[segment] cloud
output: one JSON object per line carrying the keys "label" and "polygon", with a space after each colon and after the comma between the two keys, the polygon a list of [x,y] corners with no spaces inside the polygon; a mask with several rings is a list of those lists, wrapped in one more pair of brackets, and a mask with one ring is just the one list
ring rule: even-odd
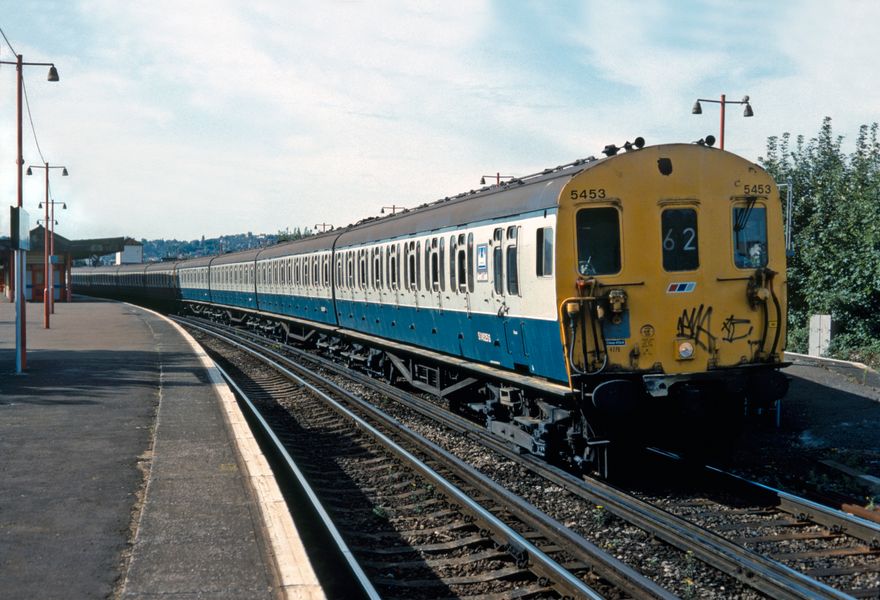
{"label": "cloud", "polygon": [[[836,3],[616,2],[503,4],[490,2],[306,2],[205,0],[123,3],[112,0],[83,0],[50,17],[28,5],[11,18],[30,45],[20,44],[29,58],[56,61],[63,78],[59,84],[44,84],[37,72],[27,74],[37,127],[47,159],[69,165],[72,177],[52,184],[58,198],[69,203],[60,232],[71,237],[114,236],[194,238],[249,230],[268,232],[327,221],[343,226],[392,203],[411,206],[475,187],[481,175],[497,171],[521,175],[599,152],[603,146],[645,136],[649,143],[690,141],[718,131],[717,106],[704,105],[704,116],[690,115],[695,98],[751,95],[756,117],[744,120],[736,107],[728,107],[727,148],[753,158],[763,153],[766,137],[787,130],[812,136],[827,113],[840,133],[855,135],[858,124],[878,120],[879,88],[863,47],[880,15],[873,2]],[[13,81],[10,70],[0,70],[0,139],[12,140]],[[9,144],[0,144],[0,193],[14,197],[14,157]],[[42,188],[33,178],[25,183],[29,201],[35,207]],[[26,159],[33,162],[37,153],[28,140]]]}

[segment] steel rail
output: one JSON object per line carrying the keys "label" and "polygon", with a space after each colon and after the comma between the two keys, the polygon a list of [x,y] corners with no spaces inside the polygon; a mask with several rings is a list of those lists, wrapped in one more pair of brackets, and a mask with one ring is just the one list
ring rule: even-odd
{"label": "steel rail", "polygon": [[[706,471],[711,475],[776,497],[778,504],[774,507],[783,512],[863,541],[871,548],[880,548],[880,525],[860,517],[787,492],[710,465],[703,465],[694,469]],[[678,454],[658,448],[652,447],[647,450],[662,457],[681,462],[682,458]]]}
{"label": "steel rail", "polygon": [[[510,449],[505,443],[468,421],[451,417],[447,411],[431,403],[362,374],[346,370],[345,375],[366,386],[370,386],[384,394],[396,397],[412,408],[453,428],[477,439],[483,444],[512,460],[525,463],[530,469],[574,494],[606,509],[610,512],[684,551],[689,551],[709,565],[720,570],[749,586],[778,599],[805,599],[824,598],[847,599],[852,597],[774,560],[759,555],[664,510],[653,506],[597,480],[585,481],[529,455],[522,455]],[[298,353],[330,369],[340,367],[331,361],[294,349]]]}
{"label": "steel rail", "polygon": [[340,552],[360,585],[365,595],[372,600],[381,600],[381,596],[377,592],[350,550],[318,497],[297,465],[271,427],[248,396],[237,384],[224,369],[215,363],[216,367],[226,381],[233,389],[250,413],[259,424],[263,434],[271,441],[273,451],[282,458],[288,469],[293,474],[299,485],[308,498],[313,508],[319,516],[324,527],[331,536]]}
{"label": "steel rail", "polygon": [[[357,380],[362,384],[404,400],[410,406],[440,420],[444,423],[479,439],[482,443],[508,458],[526,464],[530,469],[574,494],[595,504],[604,506],[609,512],[684,551],[689,552],[707,564],[733,577],[739,581],[778,600],[791,600],[825,598],[843,600],[852,597],[774,560],[759,555],[716,534],[597,480],[583,480],[529,455],[521,455],[481,428],[450,417],[445,411],[403,392],[367,376],[345,369],[344,375]],[[341,371],[341,367],[333,362],[287,346],[286,348],[321,364],[326,368]],[[261,342],[279,344],[251,333],[247,333]]]}
{"label": "steel rail", "polygon": [[775,495],[779,501],[778,508],[782,511],[854,537],[866,543],[872,548],[880,548],[880,525],[857,516],[818,503],[740,476],[706,464],[705,469],[718,475],[733,479]]}
{"label": "steel rail", "polygon": [[[290,362],[285,357],[268,348],[253,349],[230,338],[226,335],[213,332],[199,325],[187,324],[212,335],[262,361],[322,399],[336,411],[352,421],[400,458],[414,467],[450,497],[462,504],[466,509],[508,541],[508,546],[528,556],[532,565],[542,575],[549,578],[568,593],[593,600],[602,600],[603,596],[594,590],[481,505],[410,452],[395,442],[364,419],[347,408],[339,402],[280,363],[270,359],[266,354]],[[398,432],[417,437],[394,419],[337,386],[328,382],[348,398]],[[450,455],[445,456],[438,454],[442,461]]]}

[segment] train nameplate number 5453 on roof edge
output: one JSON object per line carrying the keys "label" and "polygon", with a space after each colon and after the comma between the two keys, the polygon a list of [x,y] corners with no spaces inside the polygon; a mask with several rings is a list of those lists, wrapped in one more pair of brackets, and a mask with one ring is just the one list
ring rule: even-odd
{"label": "train nameplate number 5453 on roof edge", "polygon": [[744,190],[745,194],[766,195],[770,194],[772,190],[771,184],[744,184]]}
{"label": "train nameplate number 5453 on roof edge", "polygon": [[593,188],[581,190],[575,189],[571,190],[570,195],[570,200],[586,199],[593,200],[606,198],[606,190],[603,188]]}

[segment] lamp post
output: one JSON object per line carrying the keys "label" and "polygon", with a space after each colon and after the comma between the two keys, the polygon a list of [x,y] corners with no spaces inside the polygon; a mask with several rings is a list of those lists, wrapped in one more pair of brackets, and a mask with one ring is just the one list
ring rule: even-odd
{"label": "lamp post", "polygon": [[[50,200],[51,207],[50,228],[50,255],[54,257],[55,256],[54,247],[54,228],[58,223],[54,216],[54,205],[60,203],[54,200]],[[54,314],[55,303],[54,302],[54,265],[50,271],[50,288],[52,292],[50,295],[50,310],[51,314]],[[66,202],[60,202],[63,210],[67,209]],[[69,274],[68,272],[66,281],[69,283]],[[66,173],[66,168],[62,173]],[[58,295],[61,296],[61,290]],[[67,299],[69,300],[69,295]]]}
{"label": "lamp post", "polygon": [[[0,64],[16,64],[17,106],[17,149],[16,162],[18,167],[17,172],[17,207],[21,210],[23,203],[23,144],[22,125],[23,121],[22,108],[23,82],[23,66],[48,66],[49,68],[47,80],[51,82],[59,81],[58,73],[54,63],[24,63],[22,55],[16,54],[16,61],[0,61]],[[26,313],[24,293],[24,274],[26,267],[26,252],[16,249],[15,253],[16,285],[16,373],[22,373],[26,368]]]}
{"label": "lamp post", "polygon": [[[50,257],[53,252],[54,238],[54,228],[50,239],[50,228],[54,223],[54,201],[49,201],[49,175],[50,169],[62,169],[62,176],[68,176],[67,168],[63,166],[50,166],[47,161],[42,165],[29,165],[27,172],[28,177],[33,174],[32,168],[45,169],[45,199],[38,207],[45,208],[44,231],[44,328],[50,328],[50,322],[51,304],[54,299],[54,291],[52,267]],[[53,212],[50,220],[50,204]]]}
{"label": "lamp post", "polygon": [[[49,200],[49,202],[51,209],[49,220],[50,227],[49,234],[49,256],[55,256],[54,247],[54,229],[55,225],[58,225],[58,221],[54,218],[54,206],[61,203],[62,209],[67,209],[66,203],[53,200]],[[50,313],[54,315],[54,267],[50,267],[50,274],[49,287],[52,292],[49,296]]]}
{"label": "lamp post", "polygon": [[692,114],[702,114],[701,102],[719,103],[721,107],[720,116],[720,149],[724,150],[725,126],[725,108],[726,104],[738,104],[745,105],[743,117],[753,117],[753,112],[749,102],[749,96],[747,95],[740,101],[727,100],[725,95],[721,94],[720,100],[706,99],[698,98],[692,109]]}
{"label": "lamp post", "polygon": [[496,175],[484,175],[481,177],[480,184],[485,186],[486,182],[486,177],[492,177],[496,178],[496,185],[500,185],[501,179],[515,179],[515,176],[500,175],[500,172],[496,172]]}

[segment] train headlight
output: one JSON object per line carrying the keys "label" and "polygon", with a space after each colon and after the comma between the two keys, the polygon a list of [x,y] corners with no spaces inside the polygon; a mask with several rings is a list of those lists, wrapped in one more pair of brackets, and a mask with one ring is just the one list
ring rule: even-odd
{"label": "train headlight", "polygon": [[692,342],[688,341],[678,341],[677,344],[677,356],[679,360],[688,360],[694,358],[694,346]]}

